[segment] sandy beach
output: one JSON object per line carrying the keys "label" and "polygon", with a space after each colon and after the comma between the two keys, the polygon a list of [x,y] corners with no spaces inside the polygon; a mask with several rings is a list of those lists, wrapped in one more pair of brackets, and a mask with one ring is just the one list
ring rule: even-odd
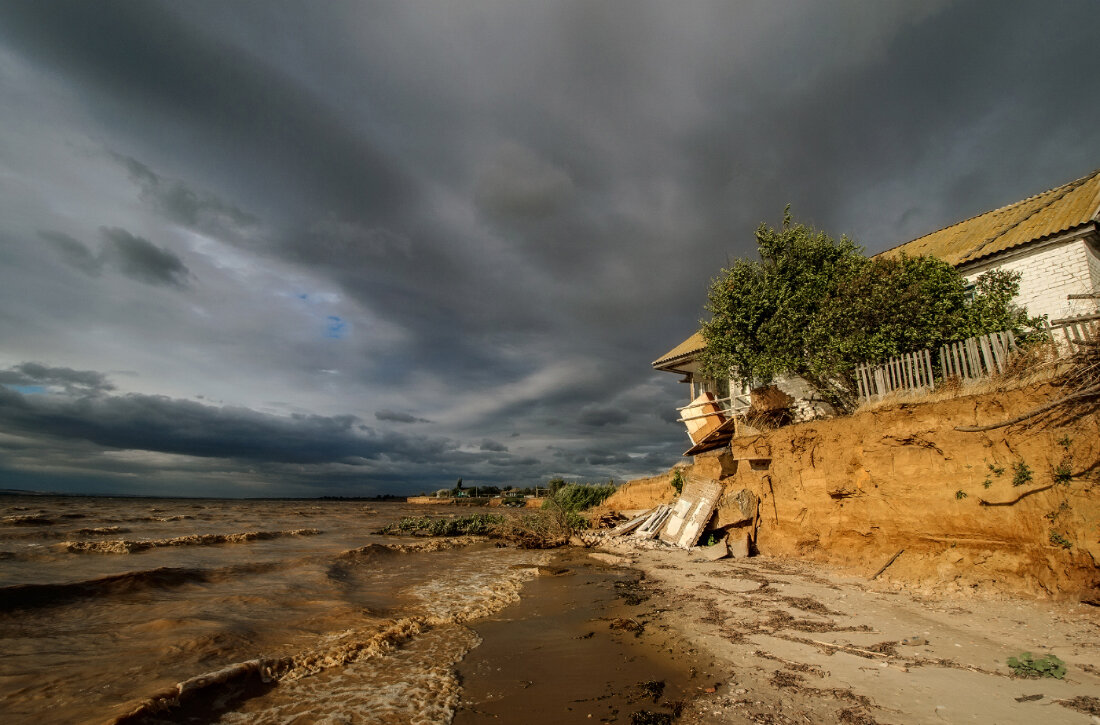
{"label": "sandy beach", "polygon": [[[590,555],[609,563],[633,567],[644,573],[643,586],[654,596],[635,607],[634,617],[644,625],[644,639],[693,668],[694,696],[677,723],[1024,723],[1100,723],[1100,610],[1087,604],[1030,600],[992,595],[965,597],[914,592],[886,579],[875,581],[833,573],[819,565],[767,557],[706,561],[698,552],[600,537]],[[1052,652],[1067,663],[1064,680],[1015,678],[1005,660],[1026,650],[1038,656]]]}

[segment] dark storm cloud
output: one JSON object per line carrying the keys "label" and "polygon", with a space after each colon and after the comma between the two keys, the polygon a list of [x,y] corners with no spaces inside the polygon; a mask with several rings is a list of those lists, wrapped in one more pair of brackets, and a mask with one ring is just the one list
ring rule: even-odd
{"label": "dark storm cloud", "polygon": [[[138,395],[57,398],[41,395],[24,395],[5,389],[0,390],[0,420],[5,431],[85,441],[109,448],[153,451],[205,458],[211,457],[289,463],[317,463],[377,458],[381,455],[412,456],[414,447],[398,435],[380,435],[357,424],[354,416],[294,416],[283,418],[241,408],[222,408],[161,396]],[[439,450],[446,444],[431,442]]]}
{"label": "dark storm cloud", "polygon": [[255,226],[258,219],[210,193],[195,190],[181,180],[164,178],[136,159],[109,151],[108,156],[127,169],[129,178],[140,188],[140,197],[156,211],[164,215],[167,219],[192,228],[217,232],[235,228]]}
{"label": "dark storm cloud", "polygon": [[416,417],[410,414],[406,413],[388,410],[380,410],[375,412],[375,417],[377,420],[401,423],[429,423],[432,421],[422,418]]}
{"label": "dark storm cloud", "polygon": [[[88,447],[137,445],[137,422],[152,427],[147,449],[198,458],[200,470],[205,446],[280,481],[350,481],[397,487],[556,473],[594,477],[649,473],[674,464],[688,443],[676,413],[685,389],[647,363],[695,331],[709,281],[729,258],[754,254],[752,231],[760,221],[779,223],[784,205],[833,235],[849,232],[872,252],[1074,178],[1100,165],[1100,98],[1082,82],[1094,33],[1092,2],[758,3],[559,2],[347,3],[196,2],[0,3],[0,77],[24,94],[1,110],[6,152],[36,138],[43,150],[78,145],[93,152],[0,171],[4,226],[23,209],[3,204],[24,176],[40,209],[22,227],[40,232],[42,252],[14,244],[0,326],[9,353],[74,366],[141,369],[133,384],[171,396],[22,397],[24,433],[80,435]],[[255,397],[239,401],[230,386],[210,395],[239,407],[182,406],[208,379],[246,382]],[[360,422],[427,423],[409,411],[432,411],[437,439],[381,433]],[[171,329],[196,362],[162,375],[154,337],[172,349]],[[192,293],[139,296],[115,271],[168,290],[188,285]],[[159,418],[201,421],[226,434],[224,445]],[[300,463],[286,463],[246,431],[251,428],[285,444]],[[253,410],[266,400],[282,400],[302,418],[271,417]],[[60,289],[51,256],[88,276]],[[125,335],[90,339],[103,320]],[[91,449],[78,463],[90,472],[100,465]],[[43,120],[58,126],[40,139],[32,130]],[[0,242],[29,236],[4,228]]]}
{"label": "dark storm cloud", "polygon": [[73,267],[91,276],[97,276],[101,273],[103,262],[101,256],[91,251],[87,246],[70,236],[62,233],[50,231],[40,231],[38,235],[56,249],[64,261]]}
{"label": "dark storm cloud", "polygon": [[339,208],[367,210],[381,214],[401,206],[410,186],[405,176],[330,104],[245,50],[222,41],[181,16],[172,4],[115,2],[87,3],[78,1],[52,3],[7,3],[0,10],[0,30],[7,43],[50,67],[70,76],[91,93],[95,110],[133,136],[148,139],[151,131],[159,135],[161,142],[194,143],[195,132],[207,158],[232,157],[248,163],[250,173],[263,174],[277,168],[281,172],[267,179],[274,185],[285,184],[284,191],[304,188]]}
{"label": "dark storm cloud", "polygon": [[0,385],[29,386],[58,386],[69,392],[101,392],[113,390],[115,387],[104,374],[96,371],[79,370],[63,367],[51,367],[37,362],[26,362],[4,370],[0,370]]}
{"label": "dark storm cloud", "polygon": [[97,252],[67,234],[51,231],[40,231],[39,236],[50,244],[67,264],[92,277],[100,276],[105,266],[113,268],[124,275],[146,284],[185,287],[191,274],[188,268],[176,254],[169,250],[157,246],[148,240],[116,227],[105,227],[100,229],[103,244]]}
{"label": "dark storm cloud", "polygon": [[596,407],[581,412],[578,420],[581,425],[592,427],[600,427],[612,425],[618,425],[627,422],[630,416],[624,410],[600,407]]}
{"label": "dark storm cloud", "polygon": [[565,171],[536,156],[533,152],[514,143],[504,143],[480,175],[475,191],[475,202],[487,213],[505,218],[537,218],[552,215],[567,203],[574,193],[574,185]]}
{"label": "dark storm cloud", "polygon": [[134,235],[123,229],[113,227],[100,229],[105,242],[102,257],[125,275],[147,284],[185,287],[190,273],[180,258],[170,251],[156,246],[148,240]]}

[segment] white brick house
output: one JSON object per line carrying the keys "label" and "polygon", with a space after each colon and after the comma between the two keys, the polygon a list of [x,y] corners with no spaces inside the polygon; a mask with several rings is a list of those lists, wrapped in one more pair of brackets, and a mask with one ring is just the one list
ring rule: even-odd
{"label": "white brick house", "polygon": [[984,271],[998,268],[1020,273],[1020,291],[1015,301],[1033,315],[1046,315],[1051,321],[1100,312],[1100,241],[1100,169],[1090,175],[1009,205],[958,223],[883,252],[882,256],[894,256],[899,254],[936,256],[952,264],[972,283]]}
{"label": "white brick house", "polygon": [[[951,263],[971,283],[989,269],[1003,269],[1020,273],[1020,288],[1016,302],[1034,316],[1044,315],[1051,321],[1100,313],[1100,169],[1092,174],[1012,204],[982,214],[882,252],[880,256],[931,255]],[[712,381],[701,376],[695,359],[706,343],[698,332],[653,362],[654,369],[684,375],[681,381],[690,384],[689,402],[708,392],[736,413],[748,405],[742,381]],[[795,420],[816,417],[828,412],[826,405],[809,399],[809,387],[798,378],[777,381],[779,387],[795,398]]]}

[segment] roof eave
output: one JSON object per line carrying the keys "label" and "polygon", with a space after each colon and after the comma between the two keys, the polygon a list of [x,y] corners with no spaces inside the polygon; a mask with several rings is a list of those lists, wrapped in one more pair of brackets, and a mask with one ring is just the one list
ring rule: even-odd
{"label": "roof eave", "polygon": [[1013,256],[1026,250],[1031,251],[1043,247],[1062,243],[1097,232],[1098,222],[1094,219],[1066,229],[1038,238],[1017,244],[1011,247],[991,252],[972,258],[965,258],[953,263],[952,266],[961,270],[965,268],[978,266],[1000,256]]}

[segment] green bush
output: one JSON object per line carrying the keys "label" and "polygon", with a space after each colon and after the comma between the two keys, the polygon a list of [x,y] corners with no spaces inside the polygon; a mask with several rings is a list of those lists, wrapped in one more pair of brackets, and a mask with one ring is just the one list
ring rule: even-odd
{"label": "green bush", "polygon": [[683,472],[678,468],[672,472],[670,479],[670,485],[675,489],[677,496],[682,493],[684,483]]}
{"label": "green bush", "polygon": [[555,505],[566,512],[577,513],[591,508],[600,504],[614,493],[617,488],[612,484],[573,484],[562,485],[543,505],[544,509]]}
{"label": "green bush", "polygon": [[855,373],[857,365],[993,331],[1013,330],[1019,338],[1038,322],[1011,303],[1019,288],[1019,274],[996,269],[979,276],[973,295],[968,294],[966,280],[946,262],[932,257],[867,257],[859,246],[843,236],[838,242],[822,232],[793,221],[788,206],[779,230],[761,224],[756,232],[758,260],[737,259],[712,282],[705,309],[712,319],[703,322],[701,332],[707,346],[698,358],[705,377],[722,380],[735,368],[740,377],[761,384],[783,375],[800,375],[827,401],[841,411],[853,410],[858,401]]}

